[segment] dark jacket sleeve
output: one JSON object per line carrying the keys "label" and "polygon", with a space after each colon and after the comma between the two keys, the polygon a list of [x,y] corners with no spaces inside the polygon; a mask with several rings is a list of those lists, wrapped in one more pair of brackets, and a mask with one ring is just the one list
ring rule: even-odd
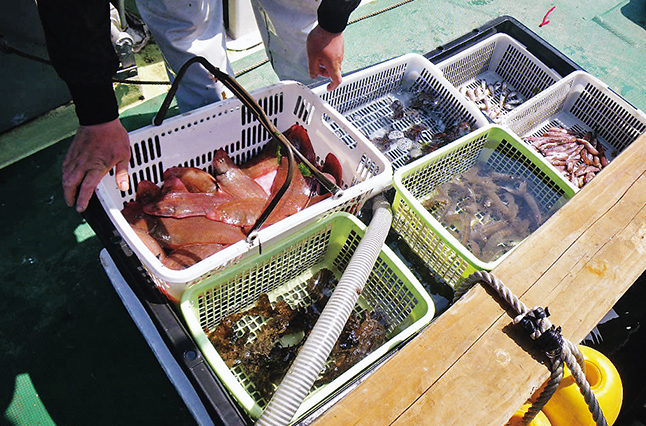
{"label": "dark jacket sleeve", "polygon": [[332,33],[340,33],[344,31],[347,25],[350,15],[358,6],[361,0],[322,0],[318,10],[318,23],[321,28]]}
{"label": "dark jacket sleeve", "polygon": [[107,122],[118,117],[118,105],[112,85],[112,77],[118,68],[119,61],[110,38],[109,0],[38,0],[39,15],[43,26],[48,52],[54,68],[67,85],[74,101],[77,116],[81,125],[89,125]]}

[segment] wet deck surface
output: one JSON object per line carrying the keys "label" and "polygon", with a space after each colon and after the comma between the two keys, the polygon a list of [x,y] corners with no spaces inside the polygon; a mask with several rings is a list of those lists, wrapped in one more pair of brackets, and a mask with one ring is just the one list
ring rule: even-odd
{"label": "wet deck surface", "polygon": [[[0,170],[0,220],[3,232],[0,261],[4,279],[1,287],[0,342],[3,364],[0,374],[0,404],[5,412],[0,424],[13,425],[49,424],[68,425],[89,424],[100,425],[124,424],[187,425],[195,423],[120,301],[98,261],[101,244],[82,218],[64,205],[60,183],[60,169],[70,138],[51,145],[46,132],[31,129],[27,134],[46,150],[31,149],[29,156]],[[343,70],[352,71],[407,52],[425,53],[456,38],[498,16],[512,15],[641,110],[646,110],[646,57],[642,54],[646,43],[646,7],[643,1],[526,2],[474,0],[469,2],[417,0],[351,25],[346,32],[346,59]],[[641,280],[615,306],[621,318],[600,327],[605,340],[598,346],[614,360],[625,382],[625,411],[616,424],[633,425],[646,424],[643,405],[646,400],[642,365],[635,349],[645,341],[640,308],[646,300]],[[237,78],[249,91],[278,81],[267,63]],[[130,129],[149,123],[158,99],[124,112],[124,121]],[[396,3],[380,0],[361,6],[351,17],[360,17]],[[234,62],[236,72],[262,61],[266,57],[261,51]],[[1,134],[2,142],[18,147],[25,133],[10,138]],[[548,25],[538,27],[546,12],[556,4]]]}

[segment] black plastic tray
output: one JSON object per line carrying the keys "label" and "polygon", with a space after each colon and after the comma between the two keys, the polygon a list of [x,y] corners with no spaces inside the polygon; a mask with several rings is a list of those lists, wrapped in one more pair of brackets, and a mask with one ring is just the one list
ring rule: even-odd
{"label": "black plastic tray", "polygon": [[100,240],[129,286],[142,304],[165,343],[193,386],[211,419],[216,425],[231,426],[246,426],[253,422],[239,409],[204,358],[192,337],[181,321],[177,309],[157,289],[136,256],[127,246],[110,220],[95,194],[83,215]]}
{"label": "black plastic tray", "polygon": [[[246,426],[254,424],[236,404],[204,358],[192,337],[181,320],[178,311],[156,288],[137,258],[129,249],[113,225],[97,198],[93,196],[84,216],[108,252],[126,281],[141,302],[167,346],[195,389],[213,422],[218,425],[231,426]],[[539,59],[563,76],[573,71],[583,69],[511,16],[503,16],[493,20],[455,40],[423,55],[434,63],[438,63],[496,33],[505,33],[524,45]],[[358,380],[370,372],[366,372],[355,380]]]}
{"label": "black plastic tray", "polygon": [[487,38],[499,33],[504,33],[522,44],[537,58],[546,65],[552,68],[563,77],[577,70],[582,70],[582,68],[527,27],[511,16],[501,16],[444,45],[440,46],[423,55],[436,65]]}

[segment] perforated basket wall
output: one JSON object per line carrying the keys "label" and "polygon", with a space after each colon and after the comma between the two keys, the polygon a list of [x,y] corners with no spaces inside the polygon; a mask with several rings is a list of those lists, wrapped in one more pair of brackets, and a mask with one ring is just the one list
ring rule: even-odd
{"label": "perforated basket wall", "polygon": [[[467,122],[473,130],[489,123],[476,106],[466,101],[444,77],[437,67],[421,55],[415,54],[407,54],[345,76],[340,86],[329,93],[323,85],[312,90],[342,114],[369,139],[377,132],[385,128],[404,131],[414,124],[422,124],[426,130],[422,131],[419,141],[430,142],[434,134],[443,131],[443,126],[448,126],[458,122]],[[440,123],[437,116],[407,108],[402,119],[393,120],[392,104],[404,94],[434,90],[438,97],[441,110]],[[410,156],[408,151],[394,145],[385,153],[395,170],[410,162]]]}
{"label": "perforated basket wall", "polygon": [[412,249],[425,262],[427,266],[454,287],[477,270],[491,270],[505,258],[511,251],[491,262],[482,262],[457,239],[428,211],[423,207],[420,201],[432,195],[436,187],[469,170],[478,162],[484,162],[495,171],[521,177],[525,181],[542,214],[553,212],[574,195],[574,191],[560,174],[554,170],[540,157],[504,128],[493,124],[474,132],[446,147],[395,172],[394,181],[396,192],[393,207],[394,214],[393,227]]}
{"label": "perforated basket wall", "polygon": [[112,173],[101,181],[97,190],[98,198],[118,231],[138,257],[157,285],[172,300],[178,301],[187,286],[199,281],[245,256],[258,254],[258,244],[265,244],[287,231],[334,211],[357,212],[369,197],[392,185],[392,169],[387,159],[359,132],[341,116],[300,83],[284,82],[251,93],[279,130],[284,131],[296,123],[305,126],[321,165],[327,153],[333,152],[341,163],[343,171],[343,196],[336,198],[328,198],[260,231],[253,245],[240,241],[182,271],[169,270],[147,249],[121,214],[124,203],[133,200],[138,182],[146,180],[161,184],[163,171],[172,166],[186,166],[195,167],[212,172],[211,161],[216,150],[223,147],[238,165],[257,154],[271,138],[246,107],[236,99],[225,100],[164,121],[160,126],[149,126],[130,133],[132,157],[130,165],[131,190],[124,194],[116,188]]}
{"label": "perforated basket wall", "polygon": [[502,124],[509,128],[521,137],[540,136],[551,127],[559,127],[576,131],[583,134],[588,131],[596,132],[598,141],[603,144],[607,156],[610,161],[646,131],[646,114],[631,105],[597,78],[583,71],[577,70],[507,116]]}
{"label": "perforated basket wall", "polygon": [[[561,76],[546,64],[540,61],[520,43],[507,34],[498,33],[437,64],[438,67],[449,82],[458,88],[468,88],[474,90],[484,82],[492,85],[497,82],[505,83],[507,90],[517,92],[519,99],[523,102],[531,98],[560,80]],[[501,122],[509,112],[503,108],[498,107],[502,88],[498,88],[495,93],[487,96],[488,100],[499,113],[493,122]]]}
{"label": "perforated basket wall", "polygon": [[[283,299],[293,307],[306,306],[311,303],[305,284],[306,280],[322,268],[329,268],[339,278],[350,260],[365,231],[365,225],[350,214],[339,211],[269,247],[265,247],[261,256],[243,262],[188,289],[182,297],[181,312],[203,354],[229,391],[253,419],[259,417],[268,402],[261,398],[243,369],[237,365],[229,369],[207,336],[226,316],[244,311],[255,304],[261,293],[267,293],[271,301]],[[358,313],[368,310],[374,310],[382,313],[387,325],[388,341],[333,381],[310,392],[294,418],[298,418],[321,403],[333,393],[384,354],[430,322],[435,312],[432,300],[417,280],[388,247],[384,246],[356,307]],[[262,322],[249,320],[243,327],[244,332],[256,333]]]}

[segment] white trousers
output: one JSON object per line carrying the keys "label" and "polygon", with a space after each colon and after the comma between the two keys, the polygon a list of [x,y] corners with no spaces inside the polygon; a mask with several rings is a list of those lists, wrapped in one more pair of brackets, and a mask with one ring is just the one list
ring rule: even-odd
{"label": "white trousers", "polygon": [[[144,21],[148,26],[166,61],[171,80],[185,62],[195,56],[203,56],[212,64],[232,76],[234,75],[226,53],[226,41],[223,15],[222,0],[136,0],[137,7]],[[306,40],[309,33],[316,25],[316,13],[320,0],[251,0],[254,12],[267,54],[278,77],[282,80],[296,80],[308,85],[313,81],[309,76],[306,46]],[[209,79],[207,71],[200,64],[194,64],[187,71],[180,83],[176,97],[179,109],[184,112],[221,100],[225,89],[221,83],[215,83]]]}

